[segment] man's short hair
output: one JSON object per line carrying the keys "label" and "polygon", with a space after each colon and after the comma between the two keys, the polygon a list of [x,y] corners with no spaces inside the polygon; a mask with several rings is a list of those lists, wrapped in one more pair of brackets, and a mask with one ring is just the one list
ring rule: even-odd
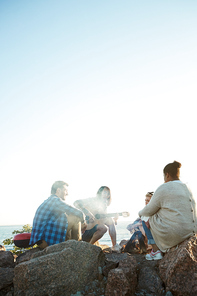
{"label": "man's short hair", "polygon": [[66,182],[62,181],[57,181],[52,185],[51,190],[51,194],[56,194],[57,189],[60,188],[62,189],[64,185],[68,186],[68,184]]}

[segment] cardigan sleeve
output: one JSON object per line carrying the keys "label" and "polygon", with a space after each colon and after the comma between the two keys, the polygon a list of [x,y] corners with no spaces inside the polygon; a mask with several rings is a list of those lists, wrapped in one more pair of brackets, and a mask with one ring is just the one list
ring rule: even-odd
{"label": "cardigan sleeve", "polygon": [[161,207],[161,203],[160,201],[162,197],[163,187],[164,184],[157,188],[157,189],[151,199],[149,203],[140,211],[139,211],[138,215],[141,217],[142,216],[149,216],[149,217],[153,215],[158,212]]}

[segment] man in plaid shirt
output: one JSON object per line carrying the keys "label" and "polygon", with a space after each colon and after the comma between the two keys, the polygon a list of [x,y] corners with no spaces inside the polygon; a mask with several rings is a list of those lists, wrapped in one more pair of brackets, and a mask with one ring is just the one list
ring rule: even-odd
{"label": "man in plaid shirt", "polygon": [[[33,222],[33,226],[29,245],[33,245],[37,243],[39,247],[44,248],[48,246],[62,242],[68,237],[73,239],[77,240],[81,240],[81,222],[84,228],[87,226],[84,222],[84,214],[79,210],[69,205],[64,202],[68,193],[67,188],[68,184],[62,181],[57,181],[52,185],[51,192],[51,196],[40,205],[37,210]],[[69,237],[68,234],[72,236]]]}

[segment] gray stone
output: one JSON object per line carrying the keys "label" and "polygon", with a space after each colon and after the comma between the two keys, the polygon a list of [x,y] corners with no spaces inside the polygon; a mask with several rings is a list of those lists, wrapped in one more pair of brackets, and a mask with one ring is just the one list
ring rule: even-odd
{"label": "gray stone", "polygon": [[72,240],[66,242],[48,247],[42,251],[33,254],[33,258],[30,260],[19,264],[15,267],[14,288],[14,296],[21,296],[26,295],[30,296],[37,295],[41,296],[66,295],[76,294],[79,291],[83,290],[83,288],[91,282],[99,278],[99,266],[104,267],[105,256],[100,248],[85,242],[79,242]]}
{"label": "gray stone", "polygon": [[13,254],[9,251],[1,251],[0,254],[0,267],[14,267],[15,265],[14,260],[14,258]]}
{"label": "gray stone", "polygon": [[14,268],[0,268],[0,290],[10,285],[12,285],[14,276]]}

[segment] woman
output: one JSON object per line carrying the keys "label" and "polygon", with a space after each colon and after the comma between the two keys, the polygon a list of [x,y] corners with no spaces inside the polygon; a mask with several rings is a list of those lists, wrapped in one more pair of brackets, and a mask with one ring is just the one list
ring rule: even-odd
{"label": "woman", "polygon": [[78,209],[82,210],[85,215],[86,215],[87,223],[87,228],[85,232],[83,233],[82,240],[90,243],[91,244],[95,244],[107,231],[108,229],[114,251],[116,248],[116,231],[114,223],[114,220],[111,218],[97,219],[95,218],[96,214],[106,214],[107,212],[107,207],[110,205],[111,201],[111,194],[110,190],[107,186],[103,186],[101,187],[100,187],[97,193],[96,197],[79,200],[75,201],[74,204]]}
{"label": "woman", "polygon": [[[138,217],[135,221],[127,226],[127,230],[129,230],[131,234],[133,234],[137,231],[141,231],[144,236],[146,235],[144,231],[144,229],[142,225],[142,220],[139,218]],[[145,205],[147,205],[152,197],[154,192],[148,192],[145,196]]]}
{"label": "woman", "polygon": [[155,192],[149,203],[139,212],[139,216],[149,216],[150,231],[151,231],[155,244],[152,244],[153,248],[150,254],[145,255],[147,260],[157,260],[163,258],[161,251],[165,253],[171,248],[177,245],[197,232],[197,221],[196,204],[192,194],[186,185],[179,180],[181,164],[176,161],[165,166],[163,171],[165,183],[158,188]]}

